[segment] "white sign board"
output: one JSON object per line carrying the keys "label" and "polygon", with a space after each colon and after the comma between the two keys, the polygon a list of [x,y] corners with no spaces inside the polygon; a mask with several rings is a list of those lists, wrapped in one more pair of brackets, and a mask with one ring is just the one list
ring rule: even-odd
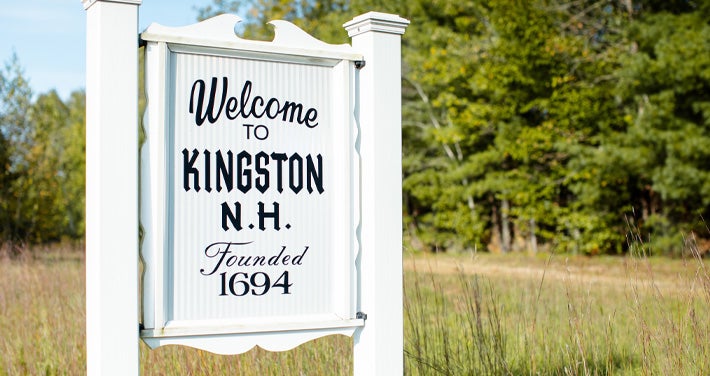
{"label": "white sign board", "polygon": [[168,344],[184,344],[220,353],[241,353],[256,345],[272,350],[284,350],[319,336],[338,333],[350,335],[365,321],[357,315],[358,274],[355,262],[359,251],[356,229],[360,223],[358,133],[354,116],[356,63],[363,58],[347,45],[333,46],[316,40],[292,24],[276,20],[276,38],[271,42],[244,41],[234,35],[237,16],[223,15],[187,27],[173,28],[153,24],[140,36],[146,43],[146,77],[147,111],[144,120],[145,139],[141,152],[141,254],[144,262],[142,284],[142,338],[152,347]]}

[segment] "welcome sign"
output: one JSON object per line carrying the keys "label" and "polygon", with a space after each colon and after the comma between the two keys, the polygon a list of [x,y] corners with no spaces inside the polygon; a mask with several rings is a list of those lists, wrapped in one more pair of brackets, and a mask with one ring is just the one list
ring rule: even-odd
{"label": "welcome sign", "polygon": [[359,165],[356,144],[358,135],[355,117],[356,64],[363,58],[346,45],[334,46],[318,41],[288,22],[275,21],[276,37],[271,43],[239,39],[233,31],[240,18],[224,15],[188,27],[174,28],[152,25],[140,36],[146,43],[146,78],[147,110],[144,120],[145,141],[141,151],[141,210],[143,274],[142,337],[151,347],[179,343],[220,353],[238,353],[257,345],[269,349],[283,350],[319,336],[338,333],[351,335],[365,321],[356,313],[358,277],[356,262],[359,250],[356,230],[359,224]]}

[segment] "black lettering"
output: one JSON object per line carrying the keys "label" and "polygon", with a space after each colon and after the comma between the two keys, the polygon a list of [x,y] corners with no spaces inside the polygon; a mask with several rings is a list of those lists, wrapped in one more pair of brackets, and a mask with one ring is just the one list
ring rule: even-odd
{"label": "black lettering", "polygon": [[[287,121],[293,123],[295,116],[299,123],[303,123],[304,120],[302,118],[303,104],[293,102],[285,101],[283,107],[278,111],[283,113],[282,121],[286,122]],[[297,116],[296,115],[296,110],[298,111]],[[288,115],[290,114],[290,118]],[[288,116],[288,120],[287,119]]]}
{"label": "black lettering", "polygon": [[259,210],[258,208],[259,224],[259,229],[263,231],[265,230],[265,218],[272,218],[274,223],[274,230],[280,230],[279,221],[279,204],[276,202],[273,203],[273,212],[265,212],[265,205],[263,202],[259,202],[258,204]]}
{"label": "black lettering", "polygon": [[292,260],[292,265],[302,265],[302,260],[309,248],[309,246],[306,246],[302,254],[300,255],[294,256]]}
{"label": "black lettering", "polygon": [[252,266],[264,266],[266,262],[266,256],[254,256],[254,260]]}
{"label": "black lettering", "polygon": [[194,149],[192,153],[193,153],[191,159],[189,156],[189,151],[185,148],[182,152],[184,161],[183,168],[183,184],[185,192],[190,190],[189,178],[193,174],[193,184],[195,191],[200,192],[199,177],[199,171],[194,165],[199,155],[198,149]]}
{"label": "black lettering", "polygon": [[246,119],[249,117],[249,113],[244,113],[246,107],[247,109],[247,104],[251,93],[251,89],[252,83],[248,79],[245,83],[241,93],[241,108],[239,112],[239,113],[242,117],[242,118]]}
{"label": "black lettering", "polygon": [[282,248],[278,255],[271,256],[268,261],[268,265],[271,266],[276,266],[279,264],[278,262],[282,255],[285,251],[286,250],[286,246],[282,246]]}
{"label": "black lettering", "polygon": [[[280,105],[278,100],[275,98],[270,98],[266,106],[265,112],[268,118],[273,119],[274,119],[278,116],[279,110]],[[272,115],[272,105],[276,103],[276,110]]]}
{"label": "black lettering", "polygon": [[234,97],[230,97],[227,102],[225,112],[226,115],[229,120],[233,120],[236,119],[239,113],[236,111],[238,106],[238,102],[236,98]]}
{"label": "black lettering", "polygon": [[[196,125],[201,126],[206,119],[212,124],[216,122],[220,115],[224,107],[226,101],[228,85],[228,81],[227,77],[223,77],[222,84],[222,91],[221,100],[219,108],[215,114],[214,112],[216,93],[218,82],[217,77],[213,77],[211,81],[211,87],[207,107],[203,109],[205,97],[205,82],[202,80],[196,80],[193,84],[190,97],[189,113],[195,113],[195,121]],[[198,96],[196,110],[194,107],[196,87]]]}
{"label": "black lettering", "polygon": [[269,171],[261,166],[269,165],[269,159],[268,155],[264,152],[259,152],[255,157],[255,170],[260,176],[256,178],[255,186],[261,193],[265,193],[269,186]]}
{"label": "black lettering", "polygon": [[204,156],[205,168],[204,172],[205,178],[204,183],[205,181],[205,189],[208,193],[212,191],[211,184],[210,168],[211,160],[211,154],[208,150],[204,150],[203,154]]}
{"label": "black lettering", "polygon": [[[294,193],[299,193],[303,187],[303,160],[301,156],[295,153],[289,158],[289,185],[291,189]],[[295,182],[297,177],[298,182]]]}
{"label": "black lettering", "polygon": [[246,266],[250,266],[249,263],[251,260],[251,256],[241,256],[240,255],[239,260],[237,263],[238,266],[242,266],[242,267]]}
{"label": "black lettering", "polygon": [[261,151],[254,155],[245,150],[240,151],[236,156],[236,177],[234,152],[230,150],[225,151],[221,150],[213,151],[205,150],[201,152],[196,149],[191,151],[186,148],[181,151],[183,156],[183,187],[185,191],[193,190],[198,193],[201,189],[211,193],[214,188],[218,192],[230,192],[234,189],[235,183],[238,190],[245,194],[255,187],[260,193],[266,193],[272,186],[275,179],[275,189],[282,194],[286,185],[294,193],[298,194],[305,189],[309,194],[316,192],[323,194],[325,190],[323,158],[321,154],[302,156],[298,153],[290,154],[274,152],[270,154]]}
{"label": "black lettering", "polygon": [[283,193],[283,178],[282,180],[283,168],[282,163],[288,159],[286,153],[272,153],[271,158],[276,161],[277,169],[277,189],[279,193]]}
{"label": "black lettering", "polygon": [[[308,128],[312,128],[316,127],[320,123],[311,123],[317,119],[317,111],[315,108],[311,108],[307,110],[306,115],[305,124]],[[298,122],[302,124],[301,120]]]}
{"label": "black lettering", "polygon": [[237,186],[240,191],[246,194],[251,188],[252,181],[251,180],[251,170],[245,166],[251,166],[252,159],[251,155],[246,151],[241,151],[237,156]]}
{"label": "black lettering", "polygon": [[306,173],[307,189],[309,193],[313,193],[313,184],[315,184],[316,188],[321,195],[324,191],[323,187],[322,166],[322,157],[319,153],[316,157],[317,161],[317,168],[314,164],[313,159],[311,155],[307,155],[306,160]]}
{"label": "black lettering", "polygon": [[231,223],[235,230],[239,231],[242,230],[241,221],[241,205],[238,201],[234,203],[234,212],[232,212],[226,201],[221,204],[222,214],[222,227],[224,231],[228,231],[229,227],[227,221]]}
{"label": "black lettering", "polygon": [[189,113],[195,115],[195,125],[200,126],[206,121],[212,124],[218,121],[223,111],[229,120],[234,120],[240,116],[244,119],[251,117],[260,118],[265,115],[271,119],[279,118],[285,122],[304,124],[309,128],[314,128],[319,125],[317,120],[318,112],[314,107],[306,109],[302,103],[290,101],[280,101],[274,97],[267,99],[261,96],[255,96],[253,102],[249,104],[253,84],[250,80],[246,80],[242,88],[239,100],[233,96],[228,96],[229,80],[226,76],[222,77],[221,92],[218,99],[219,81],[218,77],[212,77],[208,94],[205,81],[201,79],[196,79],[190,90]]}
{"label": "black lettering", "polygon": [[227,151],[228,161],[228,165],[226,166],[221,150],[216,152],[216,168],[217,172],[216,183],[216,190],[221,193],[222,187],[222,182],[223,180],[226,186],[227,192],[231,192],[233,188],[233,154],[231,150]]}
{"label": "black lettering", "polygon": [[[267,110],[263,108],[264,104],[264,100],[261,96],[257,96],[252,103],[251,108],[251,115],[252,115],[257,118],[261,118],[266,111]],[[255,110],[257,103],[260,103],[260,106],[262,106],[262,110],[261,113],[257,114],[256,109]]]}

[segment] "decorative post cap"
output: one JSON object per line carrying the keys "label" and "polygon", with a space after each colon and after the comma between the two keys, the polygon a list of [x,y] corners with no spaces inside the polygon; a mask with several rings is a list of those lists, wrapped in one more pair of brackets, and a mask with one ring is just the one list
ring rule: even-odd
{"label": "decorative post cap", "polygon": [[408,24],[409,26],[410,21],[396,15],[377,12],[368,12],[368,13],[358,16],[343,25],[343,26],[348,32],[349,37],[353,37],[360,34],[371,31],[403,35]]}
{"label": "decorative post cap", "polygon": [[137,5],[141,6],[142,0],[81,0],[85,10],[86,10],[94,4],[98,2],[109,2],[120,3]]}

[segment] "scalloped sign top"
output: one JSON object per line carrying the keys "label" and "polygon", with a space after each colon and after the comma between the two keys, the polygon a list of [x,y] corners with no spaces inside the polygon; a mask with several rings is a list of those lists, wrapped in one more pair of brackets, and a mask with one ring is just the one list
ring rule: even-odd
{"label": "scalloped sign top", "polygon": [[152,23],[141,35],[141,39],[145,41],[163,42],[177,44],[262,52],[304,56],[312,56],[350,60],[361,60],[363,56],[347,44],[336,45],[326,43],[317,39],[289,21],[277,20],[269,22],[275,29],[275,38],[271,41],[260,41],[245,39],[238,36],[235,31],[235,26],[243,20],[238,16],[229,14],[222,14],[194,24],[181,27],[170,27]]}

